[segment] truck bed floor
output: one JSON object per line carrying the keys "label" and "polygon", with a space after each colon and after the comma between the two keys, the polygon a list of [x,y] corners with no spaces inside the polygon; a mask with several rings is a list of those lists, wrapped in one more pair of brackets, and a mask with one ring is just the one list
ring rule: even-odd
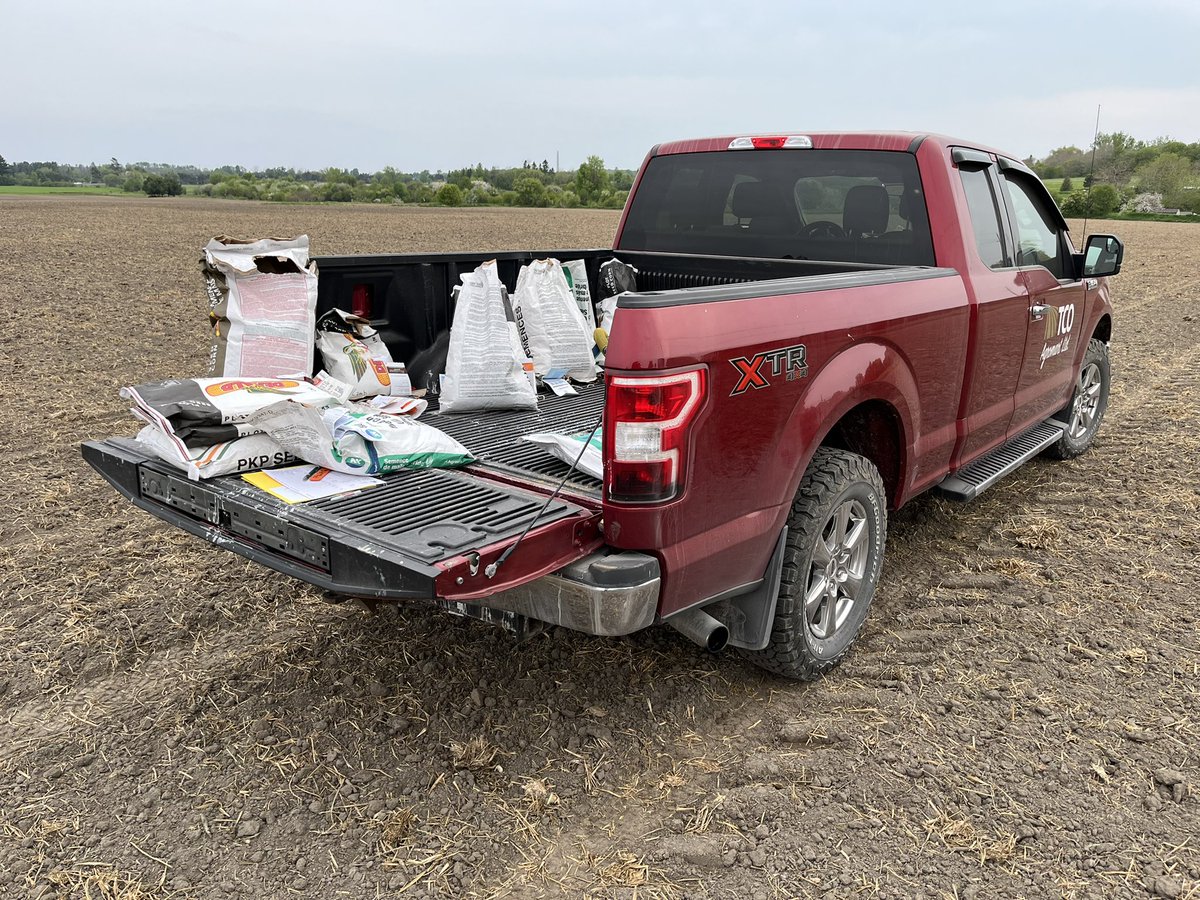
{"label": "truck bed floor", "polygon": [[[604,384],[599,380],[593,384],[579,387],[577,396],[539,395],[538,410],[529,412],[504,410],[479,413],[447,414],[429,410],[421,420],[455,437],[480,460],[467,469],[481,467],[520,476],[525,479],[557,485],[570,466],[554,457],[542,446],[521,440],[522,436],[542,432],[574,434],[590,431],[598,423],[604,404]],[[567,485],[576,493],[599,496],[600,481],[576,470],[567,480]]]}

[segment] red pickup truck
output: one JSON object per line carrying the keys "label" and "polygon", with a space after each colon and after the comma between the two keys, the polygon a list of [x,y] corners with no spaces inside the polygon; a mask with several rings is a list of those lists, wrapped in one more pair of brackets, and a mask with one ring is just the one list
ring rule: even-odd
{"label": "red pickup truck", "polygon": [[[667,143],[650,150],[633,186],[612,249],[321,258],[318,306],[366,312],[399,359],[413,359],[448,326],[458,275],[493,257],[511,291],[520,266],[536,258],[585,259],[594,292],[600,263],[614,256],[637,269],[637,292],[621,294],[612,325],[604,380],[572,397],[542,396],[537,412],[427,413],[426,420],[462,440],[479,460],[465,469],[404,472],[361,494],[288,507],[233,476],[193,483],[127,438],[84,443],[84,458],[137,506],[215,544],[338,595],[372,601],[417,599],[517,629],[547,622],[598,635],[620,635],[665,622],[714,652],[729,643],[773,673],[814,679],[840,662],[863,625],[882,567],[888,511],[933,488],[965,501],[1040,452],[1066,460],[1092,444],[1108,403],[1111,308],[1105,276],[1119,272],[1124,247],[1113,235],[1092,235],[1077,253],[1060,212],[1036,176],[1019,161],[987,147],[930,134],[844,133],[733,136]],[[580,473],[520,437],[535,432],[587,432],[603,417],[603,480]]]}

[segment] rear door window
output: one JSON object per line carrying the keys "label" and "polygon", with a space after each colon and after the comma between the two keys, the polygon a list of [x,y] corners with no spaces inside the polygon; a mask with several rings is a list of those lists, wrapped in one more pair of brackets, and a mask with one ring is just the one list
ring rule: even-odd
{"label": "rear door window", "polygon": [[987,167],[962,167],[959,172],[966,197],[977,248],[980,258],[989,268],[996,269],[1012,266],[1003,237],[1001,222],[1001,206],[992,190]]}

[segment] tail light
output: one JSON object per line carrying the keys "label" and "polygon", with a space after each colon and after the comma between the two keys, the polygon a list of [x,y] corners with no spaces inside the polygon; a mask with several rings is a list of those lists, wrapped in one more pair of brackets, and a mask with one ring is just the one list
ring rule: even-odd
{"label": "tail light", "polygon": [[632,376],[615,376],[608,378],[603,442],[607,459],[605,469],[608,499],[615,502],[644,503],[664,502],[673,498],[681,489],[685,472],[689,428],[703,401],[706,383],[704,369],[669,375],[644,377]]}
{"label": "tail light", "polygon": [[372,318],[373,285],[360,283],[352,285],[351,310],[354,315],[367,319]]}

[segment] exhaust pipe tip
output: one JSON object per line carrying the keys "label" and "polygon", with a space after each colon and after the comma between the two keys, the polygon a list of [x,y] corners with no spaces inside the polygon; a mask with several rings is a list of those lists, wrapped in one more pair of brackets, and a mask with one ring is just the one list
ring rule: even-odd
{"label": "exhaust pipe tip", "polygon": [[728,629],[722,622],[700,609],[691,609],[666,619],[666,623],[698,645],[715,654],[721,651],[728,643]]}

